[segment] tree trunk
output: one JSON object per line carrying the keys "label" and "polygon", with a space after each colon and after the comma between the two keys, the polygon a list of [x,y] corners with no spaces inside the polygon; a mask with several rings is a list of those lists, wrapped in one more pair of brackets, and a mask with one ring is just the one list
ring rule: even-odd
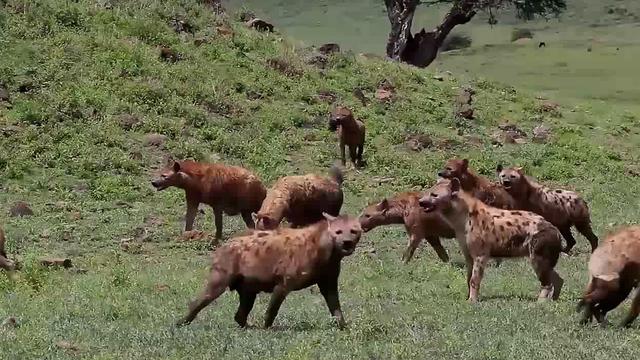
{"label": "tree trunk", "polygon": [[412,38],[411,31],[413,18],[416,8],[420,1],[421,0],[385,0],[385,4],[389,20],[391,25],[391,29],[387,43],[386,53],[388,57],[394,60],[402,60],[402,55],[405,51],[408,42]]}
{"label": "tree trunk", "polygon": [[428,32],[423,29],[414,35],[411,34],[411,24],[415,10],[420,1],[408,0],[385,0],[391,26],[391,30],[387,46],[387,54],[390,58],[408,63],[418,67],[426,67],[434,61],[443,42],[455,26],[469,22],[476,13],[474,6],[477,0],[456,0],[440,25]]}

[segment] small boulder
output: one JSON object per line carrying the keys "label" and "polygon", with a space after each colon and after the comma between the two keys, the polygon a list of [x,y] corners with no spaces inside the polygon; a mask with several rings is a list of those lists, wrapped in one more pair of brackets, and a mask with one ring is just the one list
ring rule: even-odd
{"label": "small boulder", "polygon": [[318,49],[319,52],[324,55],[328,55],[336,53],[339,53],[341,50],[339,45],[335,43],[328,43],[320,46]]}
{"label": "small boulder", "polygon": [[266,21],[259,18],[253,18],[247,21],[246,21],[245,25],[249,28],[251,28],[261,32],[273,32],[274,30],[274,26]]}
{"label": "small boulder", "polygon": [[160,58],[165,61],[174,63],[182,59],[182,55],[176,51],[168,47],[161,47],[160,50]]}
{"label": "small boulder", "polygon": [[543,124],[536,126],[533,130],[533,134],[532,141],[536,143],[546,143],[551,135],[551,128]]}
{"label": "small boulder", "polygon": [[412,134],[407,137],[405,144],[410,150],[418,152],[428,148],[433,145],[433,141],[428,135],[424,134]]}
{"label": "small boulder", "polygon": [[20,217],[31,216],[35,214],[33,212],[27,203],[23,201],[18,201],[13,204],[9,211],[10,216],[13,217]]}
{"label": "small boulder", "polygon": [[9,92],[4,86],[0,86],[0,102],[8,102],[10,101],[10,97]]}
{"label": "small boulder", "polygon": [[305,58],[305,63],[309,65],[313,65],[321,69],[325,68],[328,62],[328,57],[325,55],[321,53],[315,53],[311,54]]}
{"label": "small boulder", "polygon": [[163,148],[168,138],[166,135],[159,134],[155,133],[151,133],[144,136],[143,141],[143,145],[152,147]]}

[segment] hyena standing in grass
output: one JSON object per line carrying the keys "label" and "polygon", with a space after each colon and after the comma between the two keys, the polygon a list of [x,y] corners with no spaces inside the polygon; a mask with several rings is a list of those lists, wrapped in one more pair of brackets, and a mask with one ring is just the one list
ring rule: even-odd
{"label": "hyena standing in grass", "polygon": [[175,186],[185,191],[187,207],[185,219],[185,231],[192,231],[199,204],[204,203],[209,205],[213,208],[216,230],[216,239],[222,238],[222,213],[232,216],[241,215],[247,227],[254,228],[254,223],[252,217],[253,212],[258,211],[266,194],[266,189],[258,177],[248,170],[240,167],[214,163],[210,164],[191,161],[175,161],[162,170],[160,176],[150,183],[159,191]]}
{"label": "hyena standing in grass", "polygon": [[518,208],[539,214],[558,228],[566,241],[566,246],[563,250],[566,254],[575,246],[576,242],[570,227],[575,226],[580,233],[587,238],[590,243],[592,252],[598,247],[598,238],[592,231],[589,207],[585,200],[578,194],[572,191],[557,189],[550,189],[538,183],[526,176],[521,168],[504,168],[499,164],[496,169],[501,185],[515,198]]}
{"label": "hyena standing in grass", "polygon": [[227,289],[239,292],[239,306],[234,319],[242,327],[246,326],[248,317],[258,293],[267,292],[272,294],[266,314],[265,328],[272,325],[282,303],[290,292],[303,289],[317,284],[326,302],[330,312],[335,318],[340,328],[346,326],[339,302],[338,283],[342,258],[353,253],[363,231],[357,219],[343,215],[334,217],[324,213],[325,220],[300,229],[282,228],[270,231],[255,231],[248,235],[235,238],[213,252],[210,275],[203,294],[189,306],[189,313],[176,324],[180,326],[191,323],[202,309],[224,293]]}
{"label": "hyena standing in grass", "polygon": [[417,202],[422,194],[418,192],[404,192],[370,205],[363,210],[360,216],[360,222],[364,231],[367,232],[379,226],[395,224],[403,224],[409,237],[409,241],[406,249],[402,257],[403,261],[407,264],[412,258],[415,251],[424,238],[433,248],[436,252],[438,257],[444,262],[449,262],[449,257],[445,249],[440,242],[440,237],[449,238],[455,238],[454,230],[436,214],[424,212]]}
{"label": "hyena standing in grass", "polygon": [[342,165],[346,167],[346,162],[345,147],[348,147],[351,160],[355,167],[359,167],[363,166],[363,153],[365,137],[365,126],[363,122],[354,118],[352,111],[345,107],[339,105],[332,113],[329,120],[329,129],[333,131],[338,131],[339,145]]}
{"label": "hyena standing in grass", "polygon": [[477,174],[469,168],[469,161],[466,159],[450,159],[445,165],[444,169],[439,172],[438,176],[450,180],[454,178],[458,179],[464,191],[471,194],[486,204],[496,208],[507,209],[516,209],[516,203],[514,198],[498,184],[482,176]]}
{"label": "hyena standing in grass", "polygon": [[458,179],[442,180],[420,199],[419,204],[428,212],[438,212],[455,231],[458,242],[466,260],[468,290],[468,300],[477,303],[480,285],[489,258],[520,257],[529,257],[532,266],[541,284],[539,300],[558,299],[564,281],[554,270],[561,251],[561,236],[558,230],[542,217],[531,212],[503,210],[489,206],[463,190]]}
{"label": "hyena standing in grass", "polygon": [[[640,226],[632,226],[619,231],[606,238],[592,254],[589,263],[589,282],[583,298],[578,305],[578,310],[584,310],[581,322],[586,324],[594,317],[602,326],[606,325],[606,313],[614,309],[625,300],[634,288],[638,288],[640,281]],[[638,290],[633,298],[630,311],[621,325],[630,326],[640,313],[640,290]]]}
{"label": "hyena standing in grass", "polygon": [[268,230],[277,228],[281,221],[286,218],[293,227],[300,227],[312,224],[323,219],[323,211],[333,216],[338,216],[343,203],[343,192],[341,186],[344,178],[342,172],[337,166],[332,166],[331,171],[331,177],[326,177],[313,174],[294,176],[289,176],[281,178],[268,190],[267,195],[254,219],[257,229]]}

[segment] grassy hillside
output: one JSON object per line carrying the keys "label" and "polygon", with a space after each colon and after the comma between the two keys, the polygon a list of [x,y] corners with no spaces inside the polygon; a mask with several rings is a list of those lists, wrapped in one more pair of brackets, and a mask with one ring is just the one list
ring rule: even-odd
{"label": "grassy hillside", "polygon": [[[225,294],[189,327],[175,331],[170,328],[202,286],[208,264],[206,241],[179,242],[184,211],[183,194],[176,190],[155,193],[148,181],[167,156],[221,161],[254,169],[268,185],[281,175],[326,171],[338,156],[334,136],[327,129],[328,91],[367,123],[366,169],[347,171],[345,212],[356,215],[365,204],[401,190],[420,189],[434,183],[436,171],[449,156],[469,157],[474,167],[490,177],[497,162],[520,164],[541,181],[580,191],[591,204],[596,232],[602,236],[614,226],[637,222],[640,184],[630,173],[638,174],[639,123],[635,112],[593,102],[570,105],[562,103],[559,111],[544,112],[534,94],[480,78],[459,79],[456,73],[435,80],[432,72],[348,54],[332,55],[324,71],[305,63],[309,50],[298,48],[280,34],[265,35],[245,29],[241,24],[219,18],[196,0],[167,1],[9,0],[0,2],[0,82],[11,99],[0,103],[0,221],[8,236],[8,250],[25,264],[15,280],[0,275],[0,320],[15,315],[19,328],[0,327],[0,353],[21,359],[62,358],[218,358],[241,359],[272,357],[282,359],[335,358],[485,358],[500,359],[612,357],[628,358],[636,353],[640,323],[630,330],[577,327],[574,306],[586,282],[587,245],[580,236],[575,256],[561,258],[559,272],[568,281],[559,303],[535,304],[538,284],[525,261],[509,262],[487,272],[478,306],[465,303],[464,271],[459,266],[462,259],[453,241],[447,242],[454,264],[440,264],[431,248],[424,248],[410,265],[401,265],[400,256],[407,239],[400,228],[377,229],[366,236],[356,254],[346,260],[340,287],[348,329],[340,333],[333,325],[318,294],[305,290],[288,297],[272,330],[238,330],[233,320],[237,295]],[[452,116],[455,98],[461,86],[473,86],[476,120],[457,120]],[[507,119],[529,134],[526,144],[492,145],[492,135]],[[83,272],[40,269],[36,261],[42,255],[69,256]],[[374,90],[385,80],[395,85],[395,100],[387,104],[373,99]],[[545,145],[530,141],[533,127],[541,124],[551,127],[553,136]],[[10,217],[7,210],[17,201],[28,201],[35,214],[30,217]],[[412,151],[404,142],[414,135],[427,135],[433,142],[422,151]],[[249,321],[261,325],[267,300],[261,296]],[[242,229],[241,220],[225,218],[225,237]],[[197,228],[212,231],[211,210],[196,220]],[[160,58],[162,45],[181,54],[175,63]],[[175,19],[188,21],[194,33],[175,32]],[[360,87],[371,101],[364,107],[351,93]],[[611,317],[620,321],[626,305]]]}
{"label": "grassy hillside", "polygon": [[[639,2],[632,0],[567,0],[567,10],[558,18],[542,19],[526,22],[516,19],[509,9],[498,12],[498,24],[489,26],[487,14],[479,13],[471,23],[455,28],[454,33],[468,35],[473,41],[470,49],[442,54],[432,66],[472,77],[483,76],[532,91],[572,102],[603,100],[610,104],[640,111],[635,101],[638,97],[636,83],[639,79],[633,60],[640,53]],[[236,0],[228,2],[229,6],[246,7],[271,20],[287,34],[307,44],[338,42],[344,47],[355,51],[383,54],[389,29],[383,0],[356,0],[347,2],[334,0],[315,1],[313,7],[304,2],[284,0]],[[446,5],[418,8],[414,22],[414,30],[435,27],[441,20],[448,9]],[[511,43],[511,32],[517,28],[533,29],[534,39],[530,43],[516,44]],[[538,41],[545,41],[548,47],[539,51]],[[589,46],[593,51],[587,53]]]}

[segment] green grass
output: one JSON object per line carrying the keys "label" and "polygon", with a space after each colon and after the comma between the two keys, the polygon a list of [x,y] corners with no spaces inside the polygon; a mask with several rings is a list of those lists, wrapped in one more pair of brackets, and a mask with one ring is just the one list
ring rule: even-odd
{"label": "green grass", "polygon": [[[119,2],[45,0],[8,0],[0,10],[0,81],[11,92],[11,105],[0,104],[0,221],[8,235],[8,252],[22,260],[24,267],[15,281],[0,275],[0,317],[17,316],[19,328],[0,328],[0,353],[19,359],[256,358],[304,359],[311,358],[417,358],[502,359],[611,357],[628,359],[636,353],[640,323],[628,330],[578,327],[574,307],[586,281],[587,242],[578,237],[577,255],[560,260],[559,271],[568,282],[559,303],[536,304],[537,283],[526,261],[508,262],[487,272],[478,306],[467,305],[461,257],[453,241],[446,242],[454,264],[442,264],[426,246],[408,266],[399,261],[407,238],[400,228],[377,229],[367,235],[356,254],[346,260],[339,286],[348,329],[341,332],[334,326],[319,294],[304,290],[287,298],[272,330],[238,329],[233,321],[237,295],[225,294],[189,327],[173,331],[170,325],[186,312],[186,305],[201,289],[208,267],[207,244],[178,242],[184,213],[183,194],[176,190],[155,193],[148,181],[167,155],[243,165],[256,171],[269,184],[282,175],[326,171],[337,157],[336,141],[325,124],[331,105],[316,98],[319,91],[331,90],[367,123],[366,169],[347,171],[345,213],[356,214],[365,204],[398,191],[430,186],[444,160],[452,156],[469,157],[474,167],[490,177],[497,162],[524,165],[528,172],[544,182],[578,190],[590,201],[596,232],[603,237],[612,227],[637,222],[640,184],[626,173],[638,162],[638,113],[605,100],[564,104],[561,118],[540,112],[536,93],[457,73],[441,82],[433,79],[433,72],[346,54],[333,56],[324,72],[303,63],[305,52],[279,34],[265,35],[246,30],[241,24],[224,22],[195,0]],[[553,127],[553,140],[546,144],[492,146],[490,136],[505,118],[529,132],[540,122]],[[476,120],[460,123],[451,116],[457,88],[469,84],[475,88]],[[370,97],[385,77],[397,86],[397,100],[389,104],[373,102],[364,108],[351,93],[358,86]],[[68,256],[87,274],[38,268],[38,256]],[[434,138],[434,147],[418,153],[405,149],[405,136],[422,132]],[[36,214],[31,218],[9,218],[7,208],[20,199],[28,202]],[[168,23],[175,16],[187,18],[196,28],[196,35],[176,34]],[[159,45],[170,46],[184,55],[182,60],[172,64],[159,59]],[[287,76],[268,66],[269,59],[281,59],[300,71],[298,75]],[[146,147],[142,138],[150,132],[168,136],[164,148]],[[261,297],[249,321],[260,326],[267,298]],[[238,218],[225,218],[225,237],[243,228]],[[212,231],[212,215],[209,209],[196,223],[197,228]],[[216,26],[231,26],[235,34],[231,39],[217,34]],[[130,128],[121,126],[122,117],[133,114],[139,121]],[[79,351],[58,349],[59,340],[78,345]],[[125,238],[138,250],[125,252],[119,244]],[[610,316],[619,322],[627,304]],[[207,38],[207,44],[197,47],[194,38]],[[480,138],[478,146],[467,140],[469,135]],[[378,185],[379,177],[390,177],[394,180]]]}

